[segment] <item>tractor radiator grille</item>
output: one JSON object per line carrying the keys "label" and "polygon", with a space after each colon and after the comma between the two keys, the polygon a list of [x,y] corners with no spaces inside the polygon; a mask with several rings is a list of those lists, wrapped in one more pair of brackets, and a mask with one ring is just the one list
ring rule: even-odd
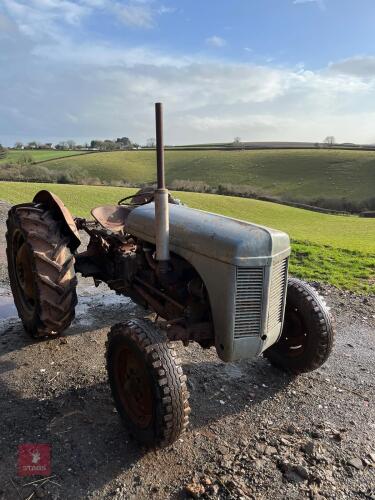
{"label": "tractor radiator grille", "polygon": [[287,274],[287,259],[285,259],[272,266],[271,273],[270,294],[269,299],[268,320],[267,331],[271,330],[275,327],[282,321],[284,292],[286,284]]}
{"label": "tractor radiator grille", "polygon": [[264,270],[260,267],[237,267],[236,274],[236,287],[235,308],[234,331],[234,338],[240,338],[246,336],[258,336],[261,331],[262,302],[263,292]]}

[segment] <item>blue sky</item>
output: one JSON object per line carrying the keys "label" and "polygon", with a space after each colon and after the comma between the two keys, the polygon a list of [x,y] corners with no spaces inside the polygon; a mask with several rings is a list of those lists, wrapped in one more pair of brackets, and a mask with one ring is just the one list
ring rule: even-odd
{"label": "blue sky", "polygon": [[163,100],[166,110],[166,141],[175,144],[232,140],[236,135],[245,140],[296,140],[319,141],[332,134],[340,141],[375,142],[375,39],[373,32],[375,17],[375,0],[241,0],[221,1],[125,0],[0,0],[0,143],[11,145],[16,140],[55,141],[72,138],[82,142],[92,138],[108,138],[126,135],[141,143],[153,135],[153,102]]}

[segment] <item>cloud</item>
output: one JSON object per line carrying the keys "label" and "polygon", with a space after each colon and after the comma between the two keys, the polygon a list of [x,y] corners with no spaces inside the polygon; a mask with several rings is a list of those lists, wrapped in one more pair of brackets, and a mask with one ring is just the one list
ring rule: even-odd
{"label": "cloud", "polygon": [[225,46],[226,45],[226,41],[222,38],[218,36],[214,35],[214,36],[209,37],[205,40],[207,44],[213,47],[220,48]]}
{"label": "cloud", "polygon": [[[239,135],[243,140],[303,140],[318,141],[328,135],[335,135],[338,141],[361,142],[375,142],[375,136],[370,126],[375,120],[375,112],[368,104],[375,101],[375,58],[362,56],[332,63],[326,68],[310,71],[302,67],[278,67],[272,62],[266,65],[245,63],[240,64],[211,59],[203,55],[166,52],[144,45],[104,43],[94,38],[83,38],[77,43],[76,32],[84,30],[86,18],[116,4],[111,0],[81,0],[72,7],[72,2],[63,0],[2,0],[8,7],[0,12],[0,62],[3,69],[0,73],[0,142],[11,145],[17,140],[57,141],[72,138],[79,141],[95,138],[108,138],[126,135],[141,143],[154,135],[153,102],[164,101],[166,110],[165,131],[167,143],[222,142]],[[161,4],[134,0],[131,5],[152,8],[155,13]]]}
{"label": "cloud", "polygon": [[117,14],[119,18],[125,25],[130,26],[145,28],[150,28],[154,26],[154,17],[155,13],[152,8],[148,5],[139,5],[135,3],[131,3],[127,5],[116,4],[114,9]]}
{"label": "cloud", "polygon": [[125,2],[114,0],[79,0],[75,1],[67,0],[1,0],[3,8],[8,15],[17,25],[20,31],[31,38],[41,40],[45,38],[62,39],[67,30],[80,26],[83,21],[91,15],[110,15],[127,26],[138,28],[151,28],[155,26],[157,17],[165,14],[174,12],[174,9],[150,0],[129,0]]}
{"label": "cloud", "polygon": [[31,0],[26,2],[21,0],[2,0],[3,7],[8,15],[17,25],[20,32],[29,37],[37,40],[41,40],[46,37],[56,39],[62,36],[63,28],[64,25],[75,27],[79,25],[82,19],[90,13],[90,9],[85,5],[66,0]]}
{"label": "cloud", "polygon": [[329,65],[329,69],[333,72],[346,75],[353,75],[359,77],[369,77],[367,78],[375,77],[375,56],[357,56],[340,61]]}
{"label": "cloud", "polygon": [[0,84],[3,91],[0,106],[0,142],[12,144],[16,139],[58,140],[72,138],[79,140],[127,135],[141,142],[154,135],[153,103],[160,100],[166,104],[166,141],[177,144],[231,140],[236,134],[246,140],[320,140],[327,135],[335,135],[338,140],[367,142],[375,139],[370,133],[368,124],[375,120],[375,113],[368,109],[368,102],[375,100],[375,78],[365,80],[355,75],[339,74],[330,68],[319,71],[311,71],[246,64],[236,64],[204,61],[194,63],[194,58],[188,57],[180,64],[173,57],[140,47],[125,49],[121,53],[132,54],[129,60],[120,59],[120,51],[102,45],[99,56],[96,47],[91,46],[91,53],[97,56],[87,60],[84,69],[77,70],[75,55],[84,56],[72,47],[64,46],[60,53],[55,51],[56,60],[47,59],[47,55],[40,50],[31,58],[25,56],[23,62],[0,74]]}
{"label": "cloud", "polygon": [[9,36],[12,32],[16,31],[17,29],[16,25],[6,16],[0,13],[0,38],[4,38]]}
{"label": "cloud", "polygon": [[303,4],[314,3],[318,5],[321,10],[325,10],[326,8],[325,0],[293,0],[293,4],[297,5],[299,4]]}

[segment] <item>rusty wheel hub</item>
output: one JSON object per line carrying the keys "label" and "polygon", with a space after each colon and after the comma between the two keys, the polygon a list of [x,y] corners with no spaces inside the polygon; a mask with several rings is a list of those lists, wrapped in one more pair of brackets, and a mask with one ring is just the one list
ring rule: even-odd
{"label": "rusty wheel hub", "polygon": [[118,386],[121,400],[126,412],[134,423],[141,428],[146,428],[151,422],[153,409],[152,398],[151,380],[145,362],[139,353],[133,351],[127,347],[123,347],[117,354],[115,364],[116,381]]}
{"label": "rusty wheel hub", "polygon": [[281,340],[283,345],[284,353],[289,357],[297,357],[303,354],[306,345],[308,333],[306,328],[297,309],[292,309],[288,311],[288,315],[286,318],[285,330],[285,334]]}

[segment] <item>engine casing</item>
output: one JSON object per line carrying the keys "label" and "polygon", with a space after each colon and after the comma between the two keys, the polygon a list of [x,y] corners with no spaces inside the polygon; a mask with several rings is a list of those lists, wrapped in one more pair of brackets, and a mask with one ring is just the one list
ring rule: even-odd
{"label": "engine casing", "polygon": [[[202,278],[208,292],[215,333],[215,343],[218,355],[224,361],[232,361],[254,357],[260,354],[278,340],[282,329],[285,305],[288,268],[288,258],[290,254],[290,240],[286,233],[243,221],[179,205],[170,205],[170,250],[190,262]],[[126,232],[155,245],[155,208],[153,202],[131,210],[126,221]]]}

